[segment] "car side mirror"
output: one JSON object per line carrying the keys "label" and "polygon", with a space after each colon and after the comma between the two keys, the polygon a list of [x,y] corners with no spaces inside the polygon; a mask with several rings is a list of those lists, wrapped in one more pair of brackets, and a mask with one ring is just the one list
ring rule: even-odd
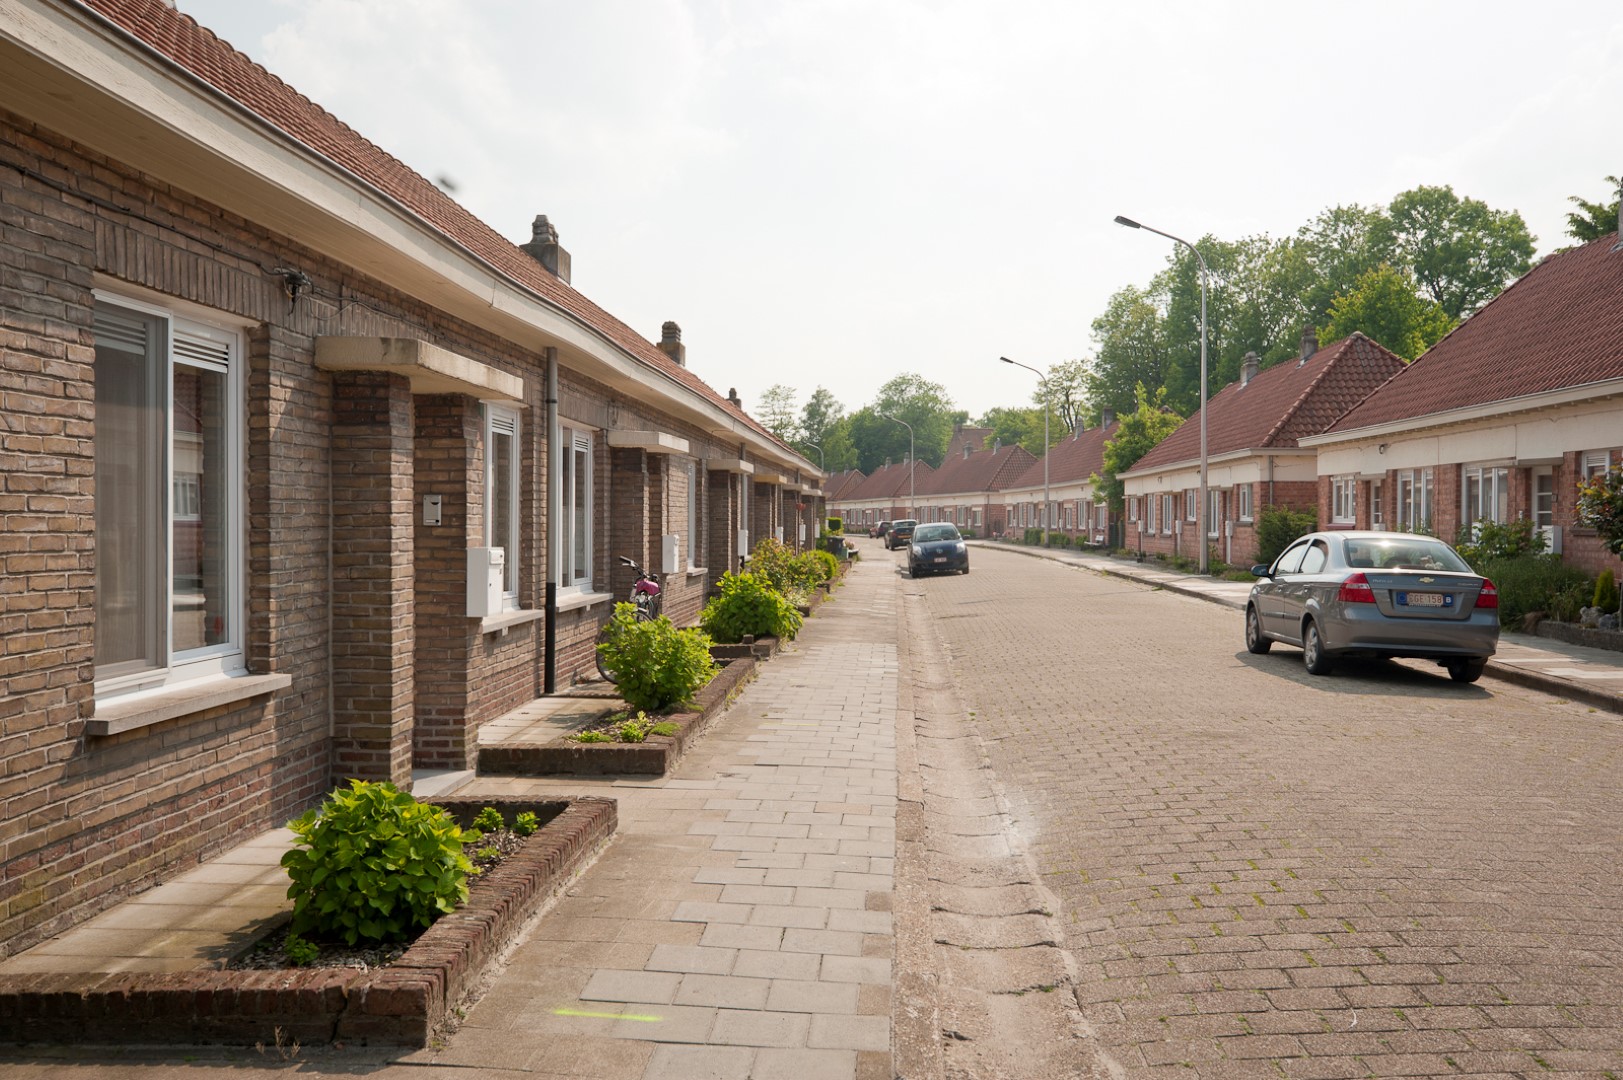
{"label": "car side mirror", "polygon": [[1251,572],[1255,577],[1262,578],[1271,578],[1270,568],[1268,564],[1256,564],[1251,567]]}

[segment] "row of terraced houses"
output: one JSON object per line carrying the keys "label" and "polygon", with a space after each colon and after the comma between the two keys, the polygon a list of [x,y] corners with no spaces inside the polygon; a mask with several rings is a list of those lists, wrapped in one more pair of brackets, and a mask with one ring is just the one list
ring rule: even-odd
{"label": "row of terraced houses", "polygon": [[1045,465],[1021,449],[984,444],[989,431],[960,430],[941,467],[889,465],[869,475],[842,472],[829,480],[830,509],[861,525],[901,518],[951,521],[981,537],[1020,538],[1028,528],[1048,528],[1076,541],[1198,559],[1202,542],[1216,561],[1248,564],[1257,552],[1256,521],[1261,509],[1274,506],[1314,512],[1322,528],[1426,531],[1452,540],[1466,523],[1531,519],[1563,559],[1592,573],[1623,568],[1594,532],[1575,521],[1575,489],[1598,472],[1623,465],[1623,246],[1616,234],[1549,256],[1413,363],[1406,363],[1360,333],[1322,346],[1308,330],[1296,357],[1263,371],[1249,354],[1238,379],[1206,402],[1207,535],[1198,536],[1201,416],[1197,413],[1121,475],[1126,499],[1118,521],[1092,486],[1115,423],[1076,431],[1050,449]]}
{"label": "row of terraced houses", "polygon": [[544,215],[516,245],[376,146],[161,0],[15,0],[0,13],[0,737],[0,957],[10,955],[177,871],[300,813],[349,776],[412,785],[414,771],[470,769],[481,724],[592,673],[594,633],[632,581],[619,555],[664,574],[667,613],[690,624],[716,579],[764,536],[805,544],[822,515],[822,473],[693,373],[675,322],[647,340],[571,286],[571,258]]}

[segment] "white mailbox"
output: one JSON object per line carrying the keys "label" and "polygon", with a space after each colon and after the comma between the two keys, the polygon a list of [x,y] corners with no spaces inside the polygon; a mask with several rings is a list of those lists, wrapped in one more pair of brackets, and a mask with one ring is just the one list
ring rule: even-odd
{"label": "white mailbox", "polygon": [[502,611],[505,574],[505,552],[503,548],[468,548],[467,595],[468,606],[467,615],[471,618],[484,618]]}
{"label": "white mailbox", "polygon": [[738,529],[736,537],[736,551],[740,557],[744,557],[748,555],[750,550],[749,539],[749,534],[747,529]]}
{"label": "white mailbox", "polygon": [[681,563],[680,544],[680,539],[678,535],[673,534],[661,536],[662,574],[669,575],[678,573],[686,569]]}

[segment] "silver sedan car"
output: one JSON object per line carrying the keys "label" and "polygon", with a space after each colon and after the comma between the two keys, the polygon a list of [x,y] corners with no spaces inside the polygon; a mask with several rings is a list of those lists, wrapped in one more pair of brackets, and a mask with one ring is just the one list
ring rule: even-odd
{"label": "silver sedan car", "polygon": [[1452,680],[1468,683],[1478,680],[1499,638],[1498,593],[1492,582],[1475,573],[1451,547],[1439,539],[1417,534],[1358,531],[1311,533],[1293,542],[1272,564],[1252,567],[1259,579],[1250,592],[1245,617],[1246,645],[1253,654],[1267,653],[1275,641],[1302,647],[1307,670],[1316,676],[1329,674],[1338,655],[1430,658],[1446,668]]}

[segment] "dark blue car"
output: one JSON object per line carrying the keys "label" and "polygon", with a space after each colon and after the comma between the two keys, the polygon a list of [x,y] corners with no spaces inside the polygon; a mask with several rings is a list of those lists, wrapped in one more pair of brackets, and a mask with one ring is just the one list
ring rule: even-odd
{"label": "dark blue car", "polygon": [[911,576],[918,577],[928,573],[956,572],[967,574],[969,570],[967,546],[955,525],[948,523],[919,524],[914,531],[909,549],[908,566]]}

